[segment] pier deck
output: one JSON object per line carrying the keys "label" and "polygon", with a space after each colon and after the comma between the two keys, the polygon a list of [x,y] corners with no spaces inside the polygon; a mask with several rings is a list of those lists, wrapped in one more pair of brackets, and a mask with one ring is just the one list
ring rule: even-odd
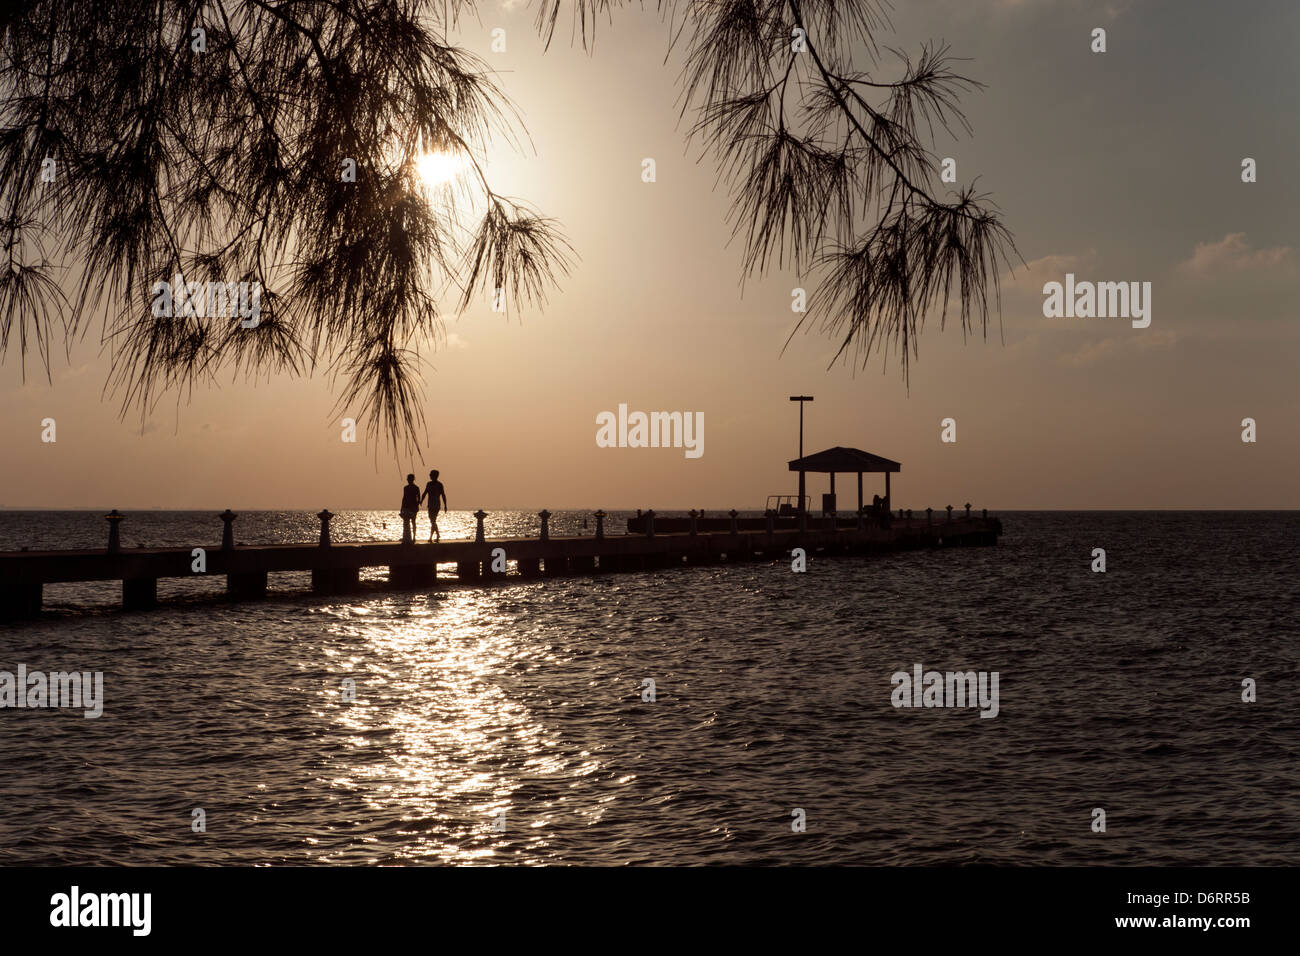
{"label": "pier deck", "polygon": [[[979,516],[873,520],[859,529],[855,521],[810,519],[807,529],[771,526],[758,530],[735,523],[736,531],[676,531],[680,519],[671,519],[673,533],[656,533],[653,518],[648,515],[640,533],[554,537],[543,532],[538,538],[485,539],[480,531],[478,539],[427,543],[329,543],[327,518],[320,544],[233,546],[229,541],[217,547],[120,549],[111,538],[109,550],[92,550],[0,552],[0,621],[39,615],[45,584],[122,580],[123,606],[129,609],[149,608],[157,602],[157,579],[226,576],[229,595],[247,600],[265,595],[269,573],[310,571],[315,593],[338,594],[358,589],[361,569],[387,567],[391,588],[428,588],[448,579],[473,584],[496,582],[509,578],[617,572],[728,561],[772,560],[803,547],[809,557],[958,545],[994,545],[1002,531],[999,519]],[[437,565],[456,564],[456,579],[439,578]],[[512,574],[492,570],[501,563],[500,548]]]}

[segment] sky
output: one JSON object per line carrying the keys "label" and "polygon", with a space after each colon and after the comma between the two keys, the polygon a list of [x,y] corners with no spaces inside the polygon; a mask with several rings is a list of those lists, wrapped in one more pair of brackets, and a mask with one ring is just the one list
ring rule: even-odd
{"label": "sky", "polygon": [[[808,283],[779,268],[740,287],[742,246],[731,240],[730,198],[711,158],[687,143],[678,97],[679,57],[667,58],[668,30],[652,11],[625,10],[601,25],[592,52],[570,45],[564,28],[546,52],[524,3],[484,3],[458,39],[490,63],[525,121],[532,150],[493,149],[487,160],[494,185],[557,218],[579,258],[543,311],[494,314],[486,301],[446,318],[447,341],[425,366],[426,447],[419,459],[344,440],[327,377],[238,379],[162,401],[145,421],[104,392],[110,361],[94,331],[54,360],[52,385],[30,361],[24,384],[15,352],[0,367],[0,507],[238,509],[397,508],[404,474],[440,469],[451,509],[760,508],[768,495],[795,493],[797,479],[785,466],[798,452],[798,408],[787,397],[807,393],[804,451],[852,445],[903,463],[893,482],[894,507],[1021,509],[1292,509],[1300,507],[1300,325],[1298,126],[1300,7],[1291,2],[1073,2],[1069,0],[920,0],[896,5],[888,44],[915,51],[924,40],[947,40],[966,74],[988,86],[961,100],[974,134],[936,140],[935,155],[956,159],[958,179],[992,195],[1024,261],[1003,277],[1002,310],[984,337],[927,321],[907,385],[896,360],[831,365],[835,344],[814,330],[795,334],[790,290]],[[1043,286],[1070,273],[1078,280],[1151,282],[1151,325],[1140,330],[1123,318],[1045,318]],[[599,448],[596,417],[623,404],[631,410],[703,413],[703,455],[691,459],[679,448]],[[491,53],[491,29],[506,29],[507,52]],[[1256,159],[1258,182],[1241,182],[1242,158]],[[1107,30],[1107,52],[1090,51],[1095,27]],[[641,181],[643,158],[656,159],[656,182]],[[1242,442],[1242,419],[1256,420],[1257,441]],[[956,442],[940,441],[944,418],[956,420]],[[42,442],[43,419],[56,420],[56,442]],[[808,491],[818,500],[827,478],[810,475]],[[883,493],[883,476],[867,476],[866,494]]]}

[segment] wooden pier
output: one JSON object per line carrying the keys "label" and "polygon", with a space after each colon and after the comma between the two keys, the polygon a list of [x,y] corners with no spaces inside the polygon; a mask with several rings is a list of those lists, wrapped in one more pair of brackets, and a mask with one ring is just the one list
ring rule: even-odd
{"label": "wooden pier", "polygon": [[[225,523],[221,547],[122,550],[117,527],[124,516],[111,512],[108,548],[101,550],[0,552],[0,621],[26,618],[40,614],[45,584],[121,580],[123,607],[140,610],[157,604],[157,580],[223,575],[231,598],[254,599],[266,595],[269,573],[311,571],[313,592],[334,595],[359,590],[361,569],[388,568],[388,586],[397,589],[428,589],[446,580],[480,584],[559,575],[610,573],[735,561],[776,560],[802,547],[809,558],[914,548],[965,545],[994,545],[1002,532],[1001,521],[986,514],[972,516],[968,504],[964,514],[901,512],[897,515],[777,518],[775,511],[758,518],[740,518],[736,511],[710,519],[695,511],[687,518],[659,518],[651,510],[629,521],[630,533],[610,536],[604,533],[605,511],[595,512],[595,535],[551,537],[548,512],[541,512],[538,538],[486,539],[484,533],[485,512],[478,510],[476,539],[434,543],[333,543],[330,539],[328,510],[320,513],[321,535],[317,544],[236,547],[231,526],[236,516],[229,511],[219,516]],[[456,564],[457,578],[439,578],[437,565]]]}

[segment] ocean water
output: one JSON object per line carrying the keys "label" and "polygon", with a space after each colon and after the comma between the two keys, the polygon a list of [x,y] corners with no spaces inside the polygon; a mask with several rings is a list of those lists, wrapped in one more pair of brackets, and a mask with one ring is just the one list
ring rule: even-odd
{"label": "ocean water", "polygon": [[[1006,513],[1000,546],[811,560],[803,575],[778,561],[417,591],[324,598],[304,594],[307,575],[275,575],[265,602],[226,603],[216,581],[159,582],[160,610],[121,612],[117,584],[48,586],[41,620],[0,626],[0,669],[103,671],[104,715],[86,720],[80,710],[0,709],[0,864],[1044,864],[1300,864],[1300,625],[1300,513]],[[998,672],[999,713],[983,719],[976,708],[894,708],[891,675],[913,668]],[[102,547],[106,529],[100,513],[0,513],[0,548]],[[217,544],[221,526],[210,513],[135,512],[123,526],[123,546]],[[250,543],[313,540],[319,525],[310,513],[241,514],[235,538]],[[350,512],[333,520],[334,540],[394,537],[400,529],[393,513]],[[489,518],[489,534],[530,534],[536,517],[508,512]],[[580,530],[583,512],[554,517],[555,533]],[[452,512],[446,531],[469,535],[473,518]],[[1107,573],[1091,572],[1092,549],[1106,549]],[[1242,702],[1244,678],[1256,681],[1258,700]],[[1106,832],[1093,832],[1094,809],[1105,810]],[[654,680],[655,700],[643,700],[643,681]],[[355,681],[355,701],[343,700],[344,681]],[[207,832],[191,825],[201,807]]]}

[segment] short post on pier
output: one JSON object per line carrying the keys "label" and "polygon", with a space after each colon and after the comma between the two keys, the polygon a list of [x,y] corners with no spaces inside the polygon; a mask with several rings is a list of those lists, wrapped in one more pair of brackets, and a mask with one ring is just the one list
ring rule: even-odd
{"label": "short post on pier", "polygon": [[952,520],[953,505],[951,505],[946,506],[947,516],[946,521],[951,522]]}
{"label": "short post on pier", "polygon": [[334,515],[324,508],[317,516],[321,523],[319,546],[323,548],[331,546],[330,529],[329,522]]}
{"label": "short post on pier", "polygon": [[965,504],[965,512],[966,512],[965,516],[968,520],[970,517],[971,504],[969,502]]}
{"label": "short post on pier", "polygon": [[234,551],[233,530],[232,524],[237,516],[229,509],[227,509],[219,516],[223,522],[223,529],[221,551]]}
{"label": "short post on pier", "polygon": [[655,537],[654,520],[655,512],[651,509],[646,511],[644,515],[645,523],[645,535],[648,537]]}
{"label": "short post on pier", "polygon": [[932,526],[932,508],[927,507],[926,512],[927,522],[927,526]]}
{"label": "short post on pier", "polygon": [[604,531],[604,521],[607,516],[606,512],[602,509],[595,511],[594,516],[596,520],[596,528],[595,535],[597,540],[603,540],[605,536]]}
{"label": "short post on pier", "polygon": [[766,532],[769,537],[775,534],[775,521],[777,514],[776,510],[772,509],[767,509],[765,512],[766,524]]}
{"label": "short post on pier", "polygon": [[739,533],[738,522],[738,511],[734,509],[729,510],[730,524],[730,534],[734,536]]}
{"label": "short post on pier", "polygon": [[689,535],[697,535],[697,520],[699,513],[694,508],[688,512],[689,518]]}
{"label": "short post on pier", "polygon": [[552,516],[549,510],[543,509],[539,514],[539,518],[541,522],[540,531],[540,541],[549,541],[549,518]]}
{"label": "short post on pier", "polygon": [[125,515],[120,514],[117,509],[113,509],[105,518],[109,523],[109,534],[107,550],[109,554],[120,554],[121,548],[119,526],[120,522],[125,519]]}
{"label": "short post on pier", "polygon": [[475,542],[480,544],[485,543],[484,520],[489,514],[480,509],[473,514],[477,521],[476,530]]}

